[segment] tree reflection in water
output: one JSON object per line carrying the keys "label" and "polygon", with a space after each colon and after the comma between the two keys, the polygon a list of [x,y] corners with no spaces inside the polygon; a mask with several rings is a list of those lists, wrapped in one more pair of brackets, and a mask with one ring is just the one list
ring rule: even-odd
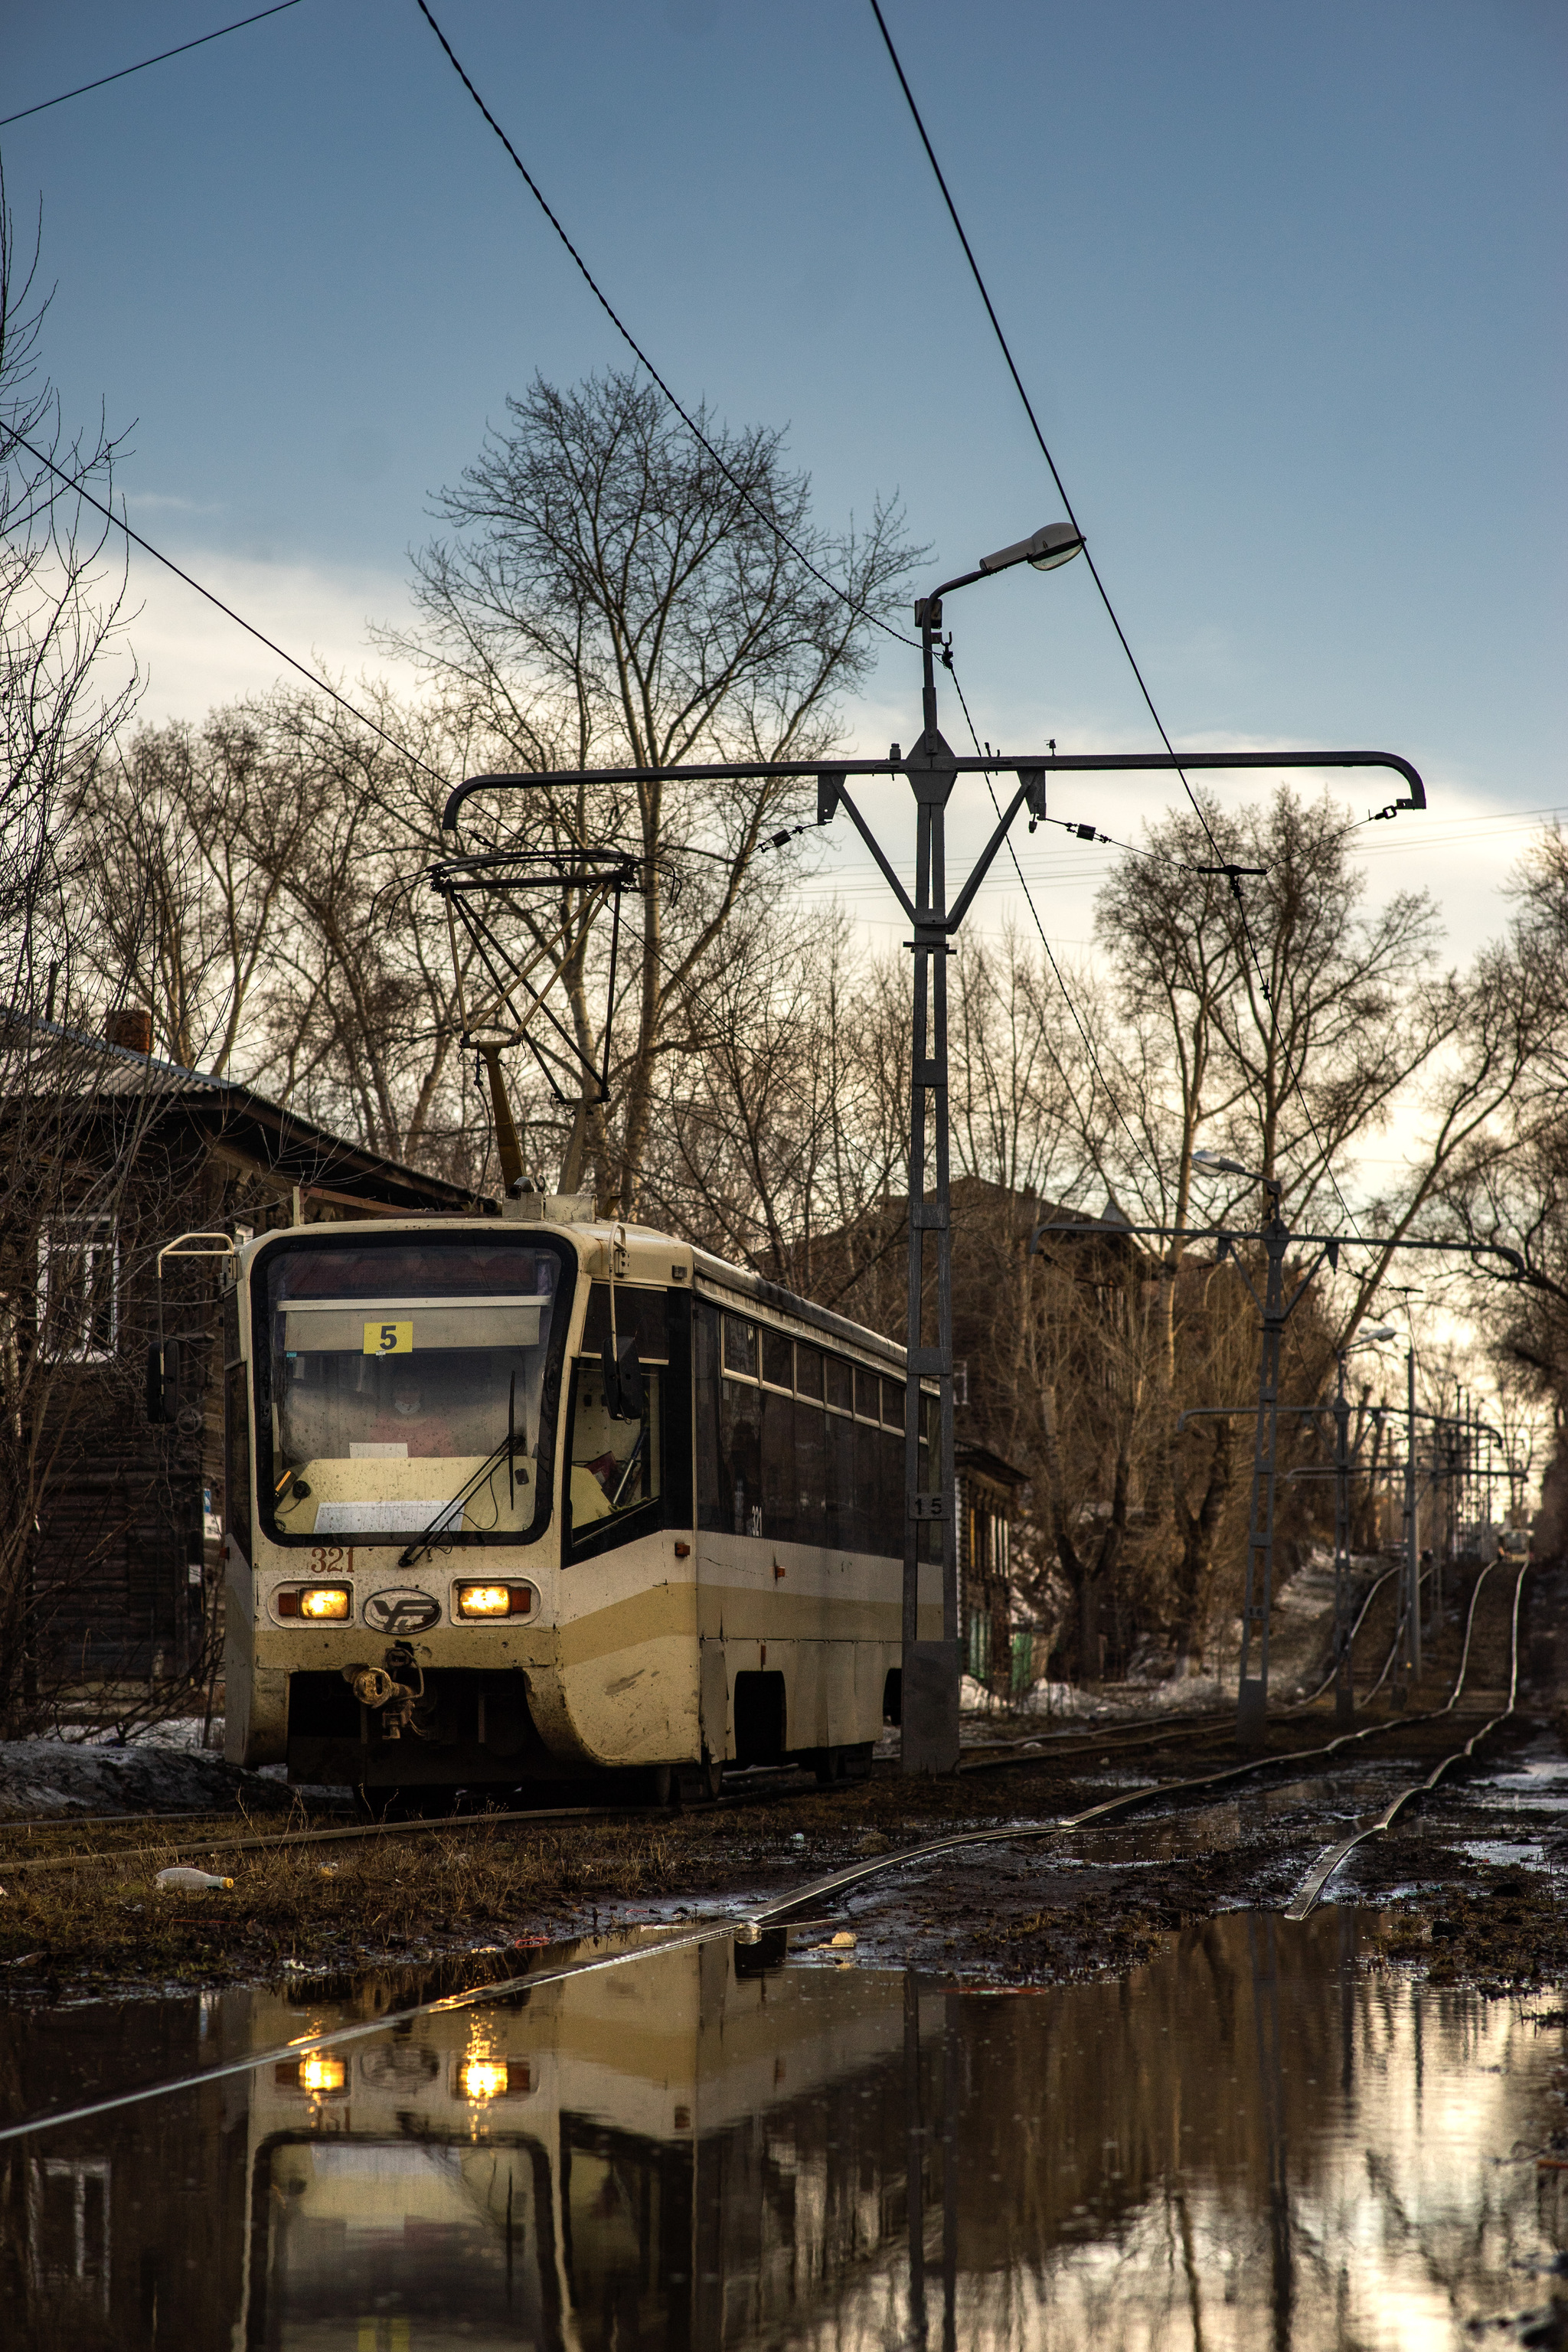
{"label": "tree reflection in water", "polygon": [[[5,2160],[1,2249],[13,2341],[90,2348],[219,2344],[296,2352],[433,2352],[433,2347],[816,2347],[861,2352],[905,2344],[1002,2352],[1177,2346],[1317,2348],[1449,2343],[1467,2323],[1547,2303],[1543,2273],[1561,2246],[1556,2172],[1496,2162],[1538,2127],[1561,2042],[1523,2012],[1363,1966],[1356,1914],[1328,1909],[1302,1926],[1239,1914],[1196,1927],[1124,1981],[1013,1993],[954,1991],[892,1971],[784,1961],[780,1945],[694,1948],[548,1989],[516,2005],[402,2021],[330,2063],[289,2063],[20,2145]],[[347,2013],[237,1993],[209,2000],[5,2019],[5,2104],[11,2115],[287,2040]]]}

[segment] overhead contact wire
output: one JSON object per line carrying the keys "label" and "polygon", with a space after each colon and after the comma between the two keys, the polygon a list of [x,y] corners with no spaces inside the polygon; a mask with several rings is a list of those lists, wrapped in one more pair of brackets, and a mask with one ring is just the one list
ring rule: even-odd
{"label": "overhead contact wire", "polygon": [[88,489],[80,478],[68,473],[15,430],[11,439],[136,546],[174,574],[355,719],[438,782],[447,786],[449,781],[310,669],[270,638],[134,530],[124,518]]}
{"label": "overhead contact wire", "polygon": [[0,119],[0,128],[4,128],[178,56],[300,5],[300,0],[275,0],[275,5],[132,65]]}
{"label": "overhead contact wire", "polygon": [[469,96],[515,167],[607,318],[690,434],[753,513],[805,570],[854,614],[869,622],[900,643],[913,647],[918,644],[856,599],[813,562],[736,476],[689,412],[615,309],[509,137],[479,93],[425,0],[416,2]]}
{"label": "overhead contact wire", "polygon": [[[1182,764],[1107,590],[1023,380],[887,25],[879,0],[870,0],[872,12],[1009,373],[1069,521],[1083,542],[1083,553],[1101,601],[1152,719],[1217,861],[1225,864],[1206,814]],[[1243,933],[1267,1003],[1271,995],[1268,976],[1248,918],[1239,878],[1232,872],[1229,879]],[[1321,1156],[1323,1147],[1297,1072],[1291,1078]],[[1324,1156],[1325,1171],[1342,1212],[1353,1228],[1355,1221]]]}

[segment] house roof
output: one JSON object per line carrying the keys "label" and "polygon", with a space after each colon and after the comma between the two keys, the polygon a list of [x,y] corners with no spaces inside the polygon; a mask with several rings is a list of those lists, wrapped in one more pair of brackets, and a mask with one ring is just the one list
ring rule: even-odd
{"label": "house roof", "polygon": [[1029,1483],[1029,1474],[1013,1465],[985,1447],[976,1444],[961,1444],[955,1448],[955,1463],[958,1469],[968,1471],[1005,1487],[1018,1489]]}
{"label": "house roof", "polygon": [[146,1055],[70,1028],[33,1019],[26,1024],[34,1035],[63,1049],[81,1098],[126,1105],[155,1105],[182,1111],[207,1134],[208,1140],[253,1161],[286,1182],[346,1205],[393,1209],[406,1213],[482,1210],[492,1205],[484,1196],[388,1159],[307,1118],[239,1081],[195,1071],[153,1055]]}

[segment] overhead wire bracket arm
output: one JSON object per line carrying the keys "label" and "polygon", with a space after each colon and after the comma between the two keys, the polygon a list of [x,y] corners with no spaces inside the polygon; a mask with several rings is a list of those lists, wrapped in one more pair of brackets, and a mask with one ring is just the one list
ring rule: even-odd
{"label": "overhead wire bracket arm", "polygon": [[1004,843],[1012,821],[1026,799],[1042,798],[1037,768],[1031,766],[1020,772],[1017,789],[1002,812],[1000,819],[947,918],[947,928],[957,929]]}
{"label": "overhead wire bracket arm", "polygon": [[859,836],[868,850],[911,924],[918,924],[920,920],[914,905],[895,871],[842,782],[835,778],[835,798],[847,811]]}
{"label": "overhead wire bracket arm", "polygon": [[[1189,1421],[1200,1417],[1221,1417],[1241,1414],[1256,1417],[1258,1408],[1255,1402],[1221,1407],[1186,1409],[1177,1418],[1176,1433],[1180,1433]],[[1273,1408],[1277,1412],[1317,1415],[1332,1410],[1331,1406],[1319,1403],[1304,1405],[1279,1404]]]}
{"label": "overhead wire bracket arm", "polygon": [[[1002,769],[1073,773],[1381,768],[1394,771],[1409,784],[1409,796],[1390,803],[1393,808],[1425,810],[1427,804],[1422,778],[1413,765],[1397,755],[1373,751],[1260,751],[1070,754],[1040,752],[951,756],[952,772],[988,774]],[[483,789],[562,788],[587,784],[779,778],[814,779],[828,773],[837,782],[851,776],[907,773],[907,762],[885,758],[837,761],[829,772],[821,761],[693,763],[666,767],[628,766],[594,770],[485,774],[468,779],[450,793],[442,817],[443,829],[454,829],[468,796]]]}

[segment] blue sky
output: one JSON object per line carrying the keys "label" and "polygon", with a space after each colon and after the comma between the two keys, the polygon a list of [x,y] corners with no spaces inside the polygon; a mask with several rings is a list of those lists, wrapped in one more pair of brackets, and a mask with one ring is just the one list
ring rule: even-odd
{"label": "blue sky", "polygon": [[[1069,489],[1167,724],[1177,741],[1376,744],[1404,751],[1428,774],[1434,814],[1367,836],[1374,882],[1431,880],[1464,942],[1496,925],[1495,883],[1520,841],[1488,816],[1563,803],[1563,238],[1568,16],[1555,0],[1321,0],[1314,5],[887,0],[889,19]],[[25,221],[42,200],[45,275],[58,285],[46,355],[69,415],[134,427],[121,479],[137,524],[290,645],[358,670],[367,620],[399,616],[408,548],[428,531],[427,503],[536,369],[564,382],[626,355],[408,0],[306,0],[278,18],[0,132],[11,204]],[[572,10],[438,0],[447,32],[616,303],[681,394],[731,419],[784,424],[829,523],[897,489],[940,577],[1058,513],[1057,500],[984,320],[864,0],[766,9],[705,0],[583,0]],[[1082,564],[987,583],[948,607],[973,707],[993,740],[1126,748],[1152,740],[1131,681]],[[0,113],[222,23],[244,0],[5,2]],[[151,714],[189,713],[270,676],[274,665],[138,563]],[[846,727],[864,749],[917,731],[917,681],[895,649]],[[1041,835],[1026,862],[1064,944],[1088,935],[1086,883],[1104,860],[1045,853]],[[1124,833],[1168,796],[1161,782],[1068,810]]]}

